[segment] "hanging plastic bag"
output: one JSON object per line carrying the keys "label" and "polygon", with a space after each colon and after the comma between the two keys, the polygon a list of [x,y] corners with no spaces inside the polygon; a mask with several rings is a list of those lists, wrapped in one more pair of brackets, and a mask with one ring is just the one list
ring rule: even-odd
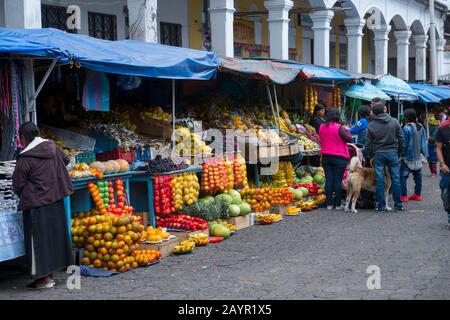
{"label": "hanging plastic bag", "polygon": [[101,111],[108,112],[110,103],[110,86],[109,81],[107,77],[104,73],[91,71],[87,71],[86,74],[84,83],[82,104],[86,111]]}

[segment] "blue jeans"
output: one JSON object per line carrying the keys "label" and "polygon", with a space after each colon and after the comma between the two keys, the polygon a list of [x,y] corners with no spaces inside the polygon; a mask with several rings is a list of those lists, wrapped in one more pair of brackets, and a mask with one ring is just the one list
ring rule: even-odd
{"label": "blue jeans", "polygon": [[400,165],[398,155],[396,152],[380,152],[375,154],[374,167],[375,171],[376,185],[376,196],[378,204],[378,210],[382,211],[386,209],[386,195],[384,190],[384,186],[385,168],[388,168],[392,184],[393,196],[395,204],[395,209],[399,209],[403,207],[400,196],[401,189],[400,184]]}
{"label": "blue jeans", "polygon": [[443,202],[444,208],[446,211],[448,215],[448,223],[450,223],[450,174],[445,174],[441,172],[440,173],[441,177],[440,184],[441,194],[441,198]]}
{"label": "blue jeans", "polygon": [[[322,161],[325,174],[326,181],[325,186],[326,200],[327,206],[334,206],[334,203],[337,207],[341,206],[342,200],[342,181],[345,170],[348,164],[348,159],[339,156],[323,155]],[[335,203],[333,200],[333,194],[335,194]]]}
{"label": "blue jeans", "polygon": [[415,194],[420,196],[421,195],[422,185],[422,176],[423,172],[422,168],[421,168],[417,170],[411,170],[407,165],[405,161],[402,161],[401,166],[400,172],[401,194],[403,196],[407,196],[407,181],[410,174],[412,172],[415,184]]}

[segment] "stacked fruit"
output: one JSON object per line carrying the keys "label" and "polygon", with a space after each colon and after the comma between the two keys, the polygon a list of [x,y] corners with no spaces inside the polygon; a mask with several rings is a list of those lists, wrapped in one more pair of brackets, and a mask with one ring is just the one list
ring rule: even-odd
{"label": "stacked fruit", "polygon": [[268,190],[271,197],[271,204],[274,205],[276,204],[281,205],[285,205],[289,204],[293,202],[294,198],[292,194],[289,189],[290,188],[272,188]]}
{"label": "stacked fruit", "polygon": [[274,222],[277,222],[283,219],[281,214],[256,214],[255,219],[256,217],[256,221],[262,224],[270,224]]}
{"label": "stacked fruit", "polygon": [[117,200],[118,200],[117,204],[114,204],[114,190],[113,185],[111,180],[108,185],[109,187],[108,192],[109,190],[109,199],[110,203],[108,209],[108,211],[118,216],[132,213],[134,210],[134,208],[125,204],[126,200],[124,186],[124,184],[121,178],[117,178],[115,182],[116,182],[116,190]]}
{"label": "stacked fruit", "polygon": [[91,177],[93,176],[99,179],[103,179],[103,173],[97,169],[94,168],[90,168],[88,164],[84,163],[79,163],[74,166],[72,170],[69,171],[69,176],[73,179],[78,179]]}
{"label": "stacked fruit", "polygon": [[313,114],[315,106],[317,105],[318,101],[317,87],[312,85],[306,87],[305,94],[305,102],[304,107],[306,112],[311,115]]}
{"label": "stacked fruit", "polygon": [[271,186],[276,187],[285,187],[293,183],[295,178],[295,171],[293,170],[292,163],[289,161],[280,161],[278,170],[275,175],[271,175]]}
{"label": "stacked fruit", "polygon": [[202,175],[202,191],[208,194],[213,194],[219,192],[224,192],[228,187],[228,177],[225,162],[221,160],[216,161],[203,164]]}
{"label": "stacked fruit", "polygon": [[208,229],[208,225],[206,220],[199,218],[189,216],[185,215],[175,215],[168,218],[163,218],[157,219],[157,227],[163,227],[171,229],[182,230],[193,230],[191,231],[199,230],[203,230]]}
{"label": "stacked fruit", "polygon": [[194,242],[189,240],[188,240],[181,242],[180,245],[175,247],[173,251],[173,252],[177,254],[188,253],[192,252],[192,251],[195,247],[196,246]]}
{"label": "stacked fruit", "polygon": [[236,230],[236,226],[227,222],[227,221],[220,219],[213,221],[210,223],[211,225],[215,224],[219,224],[224,226],[230,230],[231,232],[235,232]]}
{"label": "stacked fruit", "polygon": [[235,184],[234,173],[234,162],[231,161],[227,159],[228,160],[225,160],[227,175],[228,180],[227,189],[231,189],[233,188]]}
{"label": "stacked fruit", "polygon": [[110,198],[109,186],[108,181],[99,180],[98,182],[97,180],[97,187],[100,193],[100,196],[106,208],[110,207],[109,206]]}
{"label": "stacked fruit", "polygon": [[342,108],[341,91],[339,87],[334,85],[332,93],[333,101],[333,106],[336,108],[340,109]]}
{"label": "stacked fruit", "polygon": [[108,212],[107,211],[106,207],[102,199],[99,189],[97,185],[93,183],[89,183],[88,186],[89,193],[90,193],[95,205],[98,210],[100,214],[104,215]]}
{"label": "stacked fruit", "polygon": [[250,204],[253,212],[261,212],[266,211],[271,209],[271,203],[272,197],[270,194],[270,188],[255,188],[251,189],[249,188],[239,190],[240,194],[241,194],[242,200]]}
{"label": "stacked fruit", "polygon": [[[236,178],[240,182],[242,176],[242,182],[237,184],[235,180],[235,187],[238,186],[242,186],[243,188],[247,188],[249,187],[248,183],[247,174],[246,162],[244,158],[241,154],[237,154],[237,156],[235,162],[235,168],[234,175],[239,177]],[[240,170],[236,170],[238,165],[239,167],[240,165]]]}
{"label": "stacked fruit", "polygon": [[209,155],[212,150],[209,146],[208,147],[202,139],[197,133],[193,132],[191,133],[189,129],[185,127],[177,127],[177,133],[178,137],[177,140],[177,144],[175,148],[176,152],[181,155],[186,155],[190,153],[190,155]]}
{"label": "stacked fruit", "polygon": [[285,214],[288,215],[299,215],[297,214],[301,213],[301,209],[295,206],[292,206],[287,209]]}
{"label": "stacked fruit", "polygon": [[175,210],[179,211],[183,208],[183,204],[190,206],[196,202],[198,198],[200,186],[198,180],[198,178],[195,173],[186,173],[174,177],[171,184],[173,189],[174,201]]}
{"label": "stacked fruit", "polygon": [[188,240],[189,240],[195,243],[195,246],[204,246],[208,244],[209,242],[209,237],[208,235],[204,233],[199,233],[201,234],[190,235]]}
{"label": "stacked fruit", "polygon": [[164,217],[168,216],[174,212],[175,212],[172,184],[173,176],[171,175],[166,175],[164,176],[157,176],[154,180],[154,206],[155,214],[160,217]]}
{"label": "stacked fruit", "polygon": [[141,237],[141,241],[146,241],[154,243],[155,242],[160,242],[164,240],[168,240],[170,236],[170,232],[165,232],[162,227],[156,228],[156,229],[152,227],[148,227],[145,231],[142,232]]}
{"label": "stacked fruit", "polygon": [[135,260],[135,262],[141,266],[145,266],[151,263],[160,258],[161,258],[161,252],[157,250],[136,250],[133,252],[133,256]]}
{"label": "stacked fruit", "polygon": [[310,211],[318,208],[317,203],[313,200],[309,200],[311,201],[301,201],[300,204],[300,209],[304,212]]}

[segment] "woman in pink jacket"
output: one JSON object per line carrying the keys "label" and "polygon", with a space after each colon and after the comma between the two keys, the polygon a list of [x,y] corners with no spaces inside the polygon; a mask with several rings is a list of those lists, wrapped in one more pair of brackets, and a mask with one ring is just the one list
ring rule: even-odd
{"label": "woman in pink jacket", "polygon": [[321,143],[322,164],[325,172],[326,180],[325,189],[327,200],[327,209],[331,210],[334,206],[337,210],[342,209],[342,187],[341,185],[344,173],[349,161],[350,157],[347,145],[352,139],[351,134],[348,128],[341,125],[339,109],[332,108],[328,111],[325,123],[320,126],[319,132]]}

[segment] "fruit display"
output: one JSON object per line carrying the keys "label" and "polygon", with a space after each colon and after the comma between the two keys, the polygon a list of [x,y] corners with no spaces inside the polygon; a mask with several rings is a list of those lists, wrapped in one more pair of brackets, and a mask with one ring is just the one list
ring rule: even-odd
{"label": "fruit display", "polygon": [[227,176],[228,180],[227,189],[231,189],[233,188],[235,183],[234,180],[234,162],[231,161],[227,159],[225,161]]}
{"label": "fruit display", "polygon": [[314,198],[315,203],[319,205],[320,204],[324,203],[326,200],[326,196],[324,194],[320,194],[315,197]]}
{"label": "fruit display", "polygon": [[304,127],[305,127],[305,131],[304,135],[305,135],[313,142],[319,145],[320,145],[320,138],[318,134],[315,130],[315,128],[307,124],[305,124]]}
{"label": "fruit display", "polygon": [[134,131],[127,128],[123,125],[114,123],[110,124],[100,123],[89,125],[90,129],[94,131],[103,136],[108,137],[117,141],[118,143],[118,147],[126,149],[142,147],[146,146],[149,142],[137,135]]}
{"label": "fruit display", "polygon": [[289,189],[292,194],[293,195],[295,200],[301,200],[305,195],[302,189],[298,189],[291,187]]}
{"label": "fruit display", "polygon": [[272,197],[269,192],[270,188],[250,188],[244,189],[239,190],[243,201],[244,201],[251,205],[252,212],[263,212],[271,209],[271,203]]}
{"label": "fruit display", "polygon": [[156,261],[157,260],[161,258],[161,252],[157,250],[135,250],[132,255],[135,259],[135,262],[140,266],[145,266]]}
{"label": "fruit display", "polygon": [[295,189],[301,190],[303,193],[303,197],[310,196],[314,196],[319,195],[324,193],[324,191],[321,186],[318,185],[313,183],[300,183],[298,184],[294,184],[292,187]]}
{"label": "fruit display", "polygon": [[289,161],[280,161],[278,170],[276,174],[271,176],[270,179],[270,185],[273,187],[285,187],[294,183],[294,180],[296,175],[291,162]]}
{"label": "fruit display", "polygon": [[121,173],[126,172],[130,170],[130,166],[128,162],[126,160],[120,159],[116,159],[118,160],[111,160],[104,162],[96,161],[90,164],[89,166],[91,169],[95,169],[100,171],[101,173],[106,174]]}
{"label": "fruit display", "polygon": [[202,139],[197,133],[191,132],[188,128],[184,127],[177,127],[176,132],[178,136],[177,141],[175,148],[176,153],[180,155],[204,155],[206,156],[211,154],[212,150]]}
{"label": "fruit display", "polygon": [[197,202],[190,206],[184,206],[183,211],[186,215],[203,219],[207,221],[212,221],[218,219],[224,219],[228,218],[228,210],[229,204],[220,198],[216,200],[213,196],[208,196],[203,198],[199,198]]}
{"label": "fruit display", "polygon": [[282,215],[280,214],[256,214],[255,219],[255,221],[261,224],[271,224],[278,221],[282,220]]}
{"label": "fruit display", "polygon": [[175,175],[172,181],[172,185],[174,201],[174,206],[176,211],[182,210],[184,204],[189,206],[197,202],[200,187],[196,173],[185,173],[181,175]]}
{"label": "fruit display", "polygon": [[175,164],[170,158],[162,158],[161,155],[157,155],[155,159],[149,161],[148,164],[148,168],[147,173],[151,175],[152,176],[162,173],[172,172],[186,169],[188,166],[187,164],[183,162],[179,164]]}
{"label": "fruit display", "polygon": [[299,206],[303,213],[304,212],[305,212],[313,210],[318,208],[317,204],[314,200],[310,200],[308,201],[300,201],[300,202]]}
{"label": "fruit display", "polygon": [[88,190],[91,196],[97,210],[99,210],[100,214],[104,215],[108,212],[107,211],[106,207],[102,199],[102,195],[100,193],[99,189],[97,185],[93,183],[89,183],[88,186]]}
{"label": "fruit display", "polygon": [[97,169],[93,168],[90,168],[88,164],[84,163],[80,163],[75,165],[74,165],[73,169],[69,171],[69,176],[73,179],[80,179],[84,178],[95,177],[101,179],[103,178],[103,173]]}
{"label": "fruit display", "polygon": [[224,160],[216,160],[210,162],[204,163],[202,167],[201,184],[201,190],[207,194],[214,194],[218,192],[224,192],[228,187],[228,178],[226,166]]}
{"label": "fruit display", "polygon": [[154,180],[154,185],[153,183],[154,191],[154,197],[153,201],[154,209],[156,216],[161,217],[166,217],[175,212],[174,201],[174,196],[172,186],[173,175],[165,175],[163,176],[157,176]]}
{"label": "fruit display", "polygon": [[209,242],[209,237],[208,235],[204,233],[199,233],[201,234],[190,235],[188,239],[189,240],[195,243],[195,246],[204,246],[208,244]]}
{"label": "fruit display", "polygon": [[273,205],[285,205],[289,204],[293,202],[294,198],[292,194],[289,189],[290,188],[271,188],[270,187],[269,192],[271,198],[270,203]]}
{"label": "fruit display", "polygon": [[341,91],[339,87],[338,86],[334,86],[332,91],[333,107],[340,109],[342,108],[342,104]]}
{"label": "fruit display", "polygon": [[136,125],[130,120],[130,116],[128,111],[122,112],[118,112],[112,110],[108,112],[88,112],[86,116],[89,120],[99,123],[104,123],[108,125],[119,125],[128,130],[132,131],[136,131]]}
{"label": "fruit display", "polygon": [[314,85],[310,85],[306,87],[305,92],[305,97],[304,108],[306,112],[310,115],[312,115],[314,111],[315,106],[317,105],[318,101],[317,87]]}
{"label": "fruit display", "polygon": [[157,107],[151,108],[149,111],[141,112],[140,117],[141,115],[141,119],[145,120],[146,119],[153,119],[161,121],[171,122],[172,120],[172,115],[169,113],[164,112],[162,108],[159,106]]}
{"label": "fruit display", "polygon": [[308,152],[316,151],[320,151],[320,145],[314,142],[304,135],[303,135],[299,137],[299,143],[303,144],[304,150]]}
{"label": "fruit display", "polygon": [[235,232],[236,230],[236,226],[232,224],[231,224],[224,220],[218,219],[219,220],[212,221],[210,224],[211,228],[209,229],[212,229],[212,226],[216,225],[214,224],[219,224],[224,226],[225,227],[231,231],[229,232]]}
{"label": "fruit display", "polygon": [[170,233],[166,231],[161,227],[156,228],[150,227],[149,227],[144,231],[142,232],[140,240],[143,242],[145,241],[151,243],[160,243],[160,242],[169,240],[170,236]]}
{"label": "fruit display", "polygon": [[301,213],[301,209],[295,206],[292,206],[290,207],[286,210],[285,215],[292,216],[297,215]]}
{"label": "fruit display", "polygon": [[191,253],[195,247],[195,242],[188,240],[181,242],[179,246],[176,246],[173,250],[174,253],[177,254]]}
{"label": "fruit display", "polygon": [[108,181],[98,180],[97,183],[97,188],[100,194],[100,196],[106,208],[110,207],[109,206],[110,198],[109,186]]}
{"label": "fruit display", "polygon": [[231,230],[226,226],[222,223],[215,223],[217,224],[212,224],[210,230],[210,235],[214,237],[221,237],[225,239],[226,239],[231,236]]}
{"label": "fruit display", "polygon": [[139,248],[138,242],[144,227],[139,221],[139,217],[129,215],[118,217],[110,213],[102,214],[97,210],[77,213],[72,220],[72,239],[74,247],[84,248],[84,256],[80,263],[93,267],[101,268],[115,272],[124,272],[139,266],[139,264],[134,256]]}
{"label": "fruit display", "polygon": [[248,186],[247,171],[246,162],[244,158],[241,154],[238,153],[234,162],[234,168],[233,173],[235,178],[234,179],[235,185],[234,183],[235,188],[241,186],[244,188],[248,188],[249,184]]}
{"label": "fruit display", "polygon": [[206,220],[199,218],[189,216],[185,215],[174,215],[168,218],[161,218],[156,220],[157,227],[163,227],[174,230],[194,231],[199,230],[204,230],[208,229],[208,225]]}

